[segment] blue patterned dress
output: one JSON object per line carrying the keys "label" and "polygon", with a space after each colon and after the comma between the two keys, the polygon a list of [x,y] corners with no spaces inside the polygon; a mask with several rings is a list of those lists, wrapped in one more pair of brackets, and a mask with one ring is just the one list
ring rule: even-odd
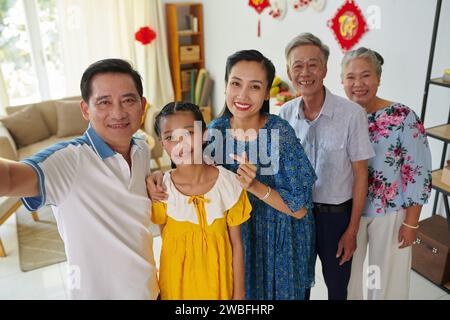
{"label": "blue patterned dress", "polygon": [[210,152],[215,162],[234,172],[238,169],[239,164],[227,156],[231,153],[241,155],[245,149],[251,163],[257,164],[257,180],[277,191],[293,213],[303,207],[309,209],[304,219],[298,220],[273,208],[249,193],[249,197],[253,208],[250,219],[242,225],[242,233],[245,261],[246,299],[268,300],[304,299],[306,290],[314,286],[314,277],[316,253],[315,248],[315,225],[312,210],[312,187],[317,177],[293,129],[288,122],[275,115],[269,115],[266,124],[259,132],[256,140],[248,142],[235,140],[229,131],[230,127],[230,118],[225,116],[215,120],[209,124],[209,143],[208,148],[215,149],[215,152]]}

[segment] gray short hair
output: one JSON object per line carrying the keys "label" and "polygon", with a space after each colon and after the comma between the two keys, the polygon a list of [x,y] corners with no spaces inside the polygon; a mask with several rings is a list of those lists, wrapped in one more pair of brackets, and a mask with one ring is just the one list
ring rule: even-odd
{"label": "gray short hair", "polygon": [[343,78],[343,71],[346,66],[353,60],[359,58],[364,59],[370,63],[374,68],[378,77],[381,77],[382,71],[382,65],[384,64],[384,60],[382,56],[377,52],[373,50],[363,47],[358,48],[358,49],[347,52],[344,56],[342,60],[341,67],[341,78]]}
{"label": "gray short hair", "polygon": [[291,40],[288,44],[285,49],[285,57],[287,62],[289,58],[289,55],[293,49],[300,46],[313,45],[319,48],[325,60],[324,62],[326,66],[330,53],[329,47],[323,43],[320,39],[311,33],[302,33]]}

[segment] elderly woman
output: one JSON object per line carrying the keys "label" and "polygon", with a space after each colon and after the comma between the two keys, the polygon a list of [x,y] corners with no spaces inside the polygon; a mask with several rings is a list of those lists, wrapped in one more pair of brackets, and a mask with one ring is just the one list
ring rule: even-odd
{"label": "elderly woman", "polygon": [[358,246],[353,258],[351,277],[348,289],[349,299],[363,299],[363,264],[369,246],[368,276],[374,278],[369,280],[368,299],[407,299],[409,291],[411,260],[411,246],[416,238],[419,218],[422,206],[429,199],[431,188],[431,154],[423,126],[414,111],[400,103],[388,101],[377,96],[384,61],[380,54],[367,48],[360,48],[345,54],[342,63],[342,83],[349,99],[361,105],[366,111],[368,116],[370,140],[377,156],[369,160],[369,185],[367,198],[361,221],[357,240]]}

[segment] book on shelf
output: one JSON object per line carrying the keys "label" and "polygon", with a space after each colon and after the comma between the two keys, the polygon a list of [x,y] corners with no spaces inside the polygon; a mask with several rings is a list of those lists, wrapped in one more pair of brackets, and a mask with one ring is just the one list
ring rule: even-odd
{"label": "book on shelf", "polygon": [[195,103],[195,86],[197,75],[197,71],[196,69],[192,69],[190,73],[190,92],[189,90],[190,96],[190,102]]}
{"label": "book on shelf", "polygon": [[187,69],[182,71],[182,87],[183,91],[189,93],[189,101],[190,101],[200,107],[208,105],[210,100],[214,82],[211,78],[207,70],[203,68],[199,69]]}
{"label": "book on shelf", "polygon": [[195,87],[195,96],[194,103],[199,106],[200,106],[200,101],[201,95],[203,88],[205,80],[208,76],[208,73],[206,69],[203,68],[199,70]]}
{"label": "book on shelf", "polygon": [[198,18],[194,16],[191,14],[185,16],[187,29],[179,30],[180,35],[181,34],[185,34],[194,32],[194,33],[198,32]]}
{"label": "book on shelf", "polygon": [[210,101],[212,91],[214,83],[214,80],[208,75],[205,79],[203,86],[200,100],[199,105],[201,107],[205,106],[210,105],[209,101]]}
{"label": "book on shelf", "polygon": [[196,71],[196,69],[186,69],[181,71],[181,88],[183,92],[190,92],[191,74],[191,72]]}
{"label": "book on shelf", "polygon": [[197,17],[193,17],[192,22],[192,31],[194,32],[198,32],[198,19]]}

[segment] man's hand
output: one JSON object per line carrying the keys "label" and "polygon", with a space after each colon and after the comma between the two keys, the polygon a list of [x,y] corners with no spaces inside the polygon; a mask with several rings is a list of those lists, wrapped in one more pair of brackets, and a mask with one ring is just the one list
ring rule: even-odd
{"label": "man's hand", "polygon": [[160,170],[146,177],[146,179],[147,191],[148,195],[153,202],[159,202],[165,200],[167,200],[168,196],[167,192],[166,194],[166,189],[163,183],[163,174]]}
{"label": "man's hand", "polygon": [[256,175],[257,169],[255,165],[250,163],[248,160],[246,153],[244,152],[241,157],[230,153],[230,157],[240,163],[239,167],[237,171],[237,178],[240,183],[241,187],[247,190],[252,187],[254,181],[256,177]]}
{"label": "man's hand", "polygon": [[337,248],[336,258],[342,257],[341,258],[339,265],[341,266],[346,262],[350,260],[357,247],[356,238],[356,234],[355,232],[351,232],[347,230],[342,236],[338,244],[338,250]]}
{"label": "man's hand", "polygon": [[401,244],[398,249],[402,249],[411,246],[416,239],[417,237],[417,229],[410,228],[403,225],[400,228],[398,238],[399,243],[401,243]]}

